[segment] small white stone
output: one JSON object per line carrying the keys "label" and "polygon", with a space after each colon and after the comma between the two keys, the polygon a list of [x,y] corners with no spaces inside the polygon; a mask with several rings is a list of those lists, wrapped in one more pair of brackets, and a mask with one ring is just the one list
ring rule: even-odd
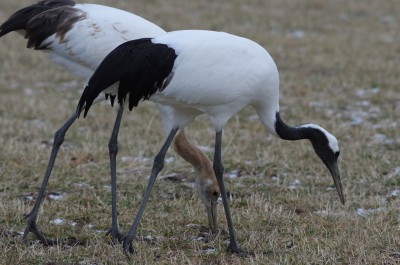
{"label": "small white stone", "polygon": [[289,189],[292,191],[296,189],[300,184],[300,181],[297,179],[294,180],[294,181],[289,184]]}
{"label": "small white stone", "polygon": [[362,208],[358,208],[356,211],[356,214],[362,216],[362,217],[366,217],[372,214],[374,214],[378,212],[382,211],[382,208],[368,209],[367,210]]}
{"label": "small white stone", "polygon": [[214,254],[218,251],[214,248],[209,248],[205,250],[204,253],[208,255],[213,254]]}
{"label": "small white stone", "polygon": [[29,201],[33,201],[33,196],[31,195],[26,195],[28,196],[24,196],[24,199]]}
{"label": "small white stone", "polygon": [[391,193],[391,196],[394,197],[398,197],[398,196],[400,192],[400,190],[396,189],[397,190],[393,190]]}
{"label": "small white stone", "polygon": [[51,224],[60,225],[64,223],[64,220],[60,219],[61,218],[57,218],[52,221],[50,221]]}
{"label": "small white stone", "polygon": [[227,177],[232,179],[233,178],[237,178],[239,174],[239,170],[234,170],[230,172]]}
{"label": "small white stone", "polygon": [[63,194],[53,193],[51,194],[49,194],[48,197],[51,201],[52,200],[56,201],[61,200],[64,196]]}
{"label": "small white stone", "polygon": [[206,152],[213,152],[214,150],[212,147],[208,146],[198,145],[200,146],[197,146],[201,151]]}
{"label": "small white stone", "polygon": [[173,157],[169,157],[165,159],[165,163],[169,164],[174,162],[175,160],[175,158]]}
{"label": "small white stone", "polygon": [[297,39],[300,39],[304,37],[305,36],[305,32],[302,30],[295,30],[289,33],[289,37]]}

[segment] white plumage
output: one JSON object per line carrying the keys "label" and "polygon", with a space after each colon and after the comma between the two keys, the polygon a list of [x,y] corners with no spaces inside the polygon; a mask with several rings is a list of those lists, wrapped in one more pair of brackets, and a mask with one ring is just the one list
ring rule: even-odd
{"label": "white plumage", "polygon": [[[221,32],[203,31],[193,31],[189,30],[172,32],[154,39],[154,43],[165,44],[174,49],[178,55],[173,68],[173,77],[167,88],[160,92],[155,93],[151,98],[152,101],[169,106],[173,105],[171,125],[176,127],[183,128],[200,113],[208,114],[212,123],[217,131],[221,130],[229,118],[246,106],[264,104],[264,110],[270,113],[267,117],[273,117],[278,110],[279,89],[279,75],[274,62],[268,53],[260,45],[247,39]],[[274,124],[272,119],[267,119],[266,125],[270,131],[274,133]]]}
{"label": "white plumage", "polygon": [[55,34],[48,37],[42,44],[46,46],[50,42],[49,49],[44,50],[52,61],[63,66],[73,73],[86,79],[90,77],[103,59],[113,49],[124,42],[129,40],[147,37],[155,37],[166,32],[155,24],[136,15],[122,10],[106,6],[91,4],[77,4],[71,8],[77,9],[76,15],[82,14],[83,18],[75,23],[69,31],[63,36]]}
{"label": "white plumage", "polygon": [[133,251],[131,242],[134,236],[157,175],[162,168],[165,154],[177,130],[183,128],[200,114],[206,114],[210,119],[216,131],[214,169],[222,196],[230,237],[230,251],[240,254],[248,254],[241,250],[237,242],[233,226],[223,180],[223,168],[221,160],[221,140],[223,127],[230,118],[246,106],[252,106],[258,114],[261,121],[272,134],[286,140],[310,140],[316,153],[327,167],[332,176],[342,204],[344,197],[337,161],[339,154],[339,146],[336,138],[320,126],[313,124],[308,124],[291,127],[282,122],[279,111],[279,73],[273,60],[265,49],[251,40],[221,32],[186,30],[168,33],[154,38],[129,41],[119,46],[108,55],[91,78],[78,104],[77,113],[85,109],[85,116],[94,100],[103,91],[117,96],[121,105],[128,101],[130,110],[141,101],[148,99],[157,103],[169,111],[163,111],[165,127],[170,129],[169,136],[155,159],[148,186],[141,205],[130,230],[124,240],[124,251]]}
{"label": "white plumage", "polygon": [[[166,33],[160,27],[136,15],[125,11],[110,7],[92,4],[77,4],[70,0],[45,0],[19,10],[15,13],[5,22],[0,27],[0,37],[13,31],[17,31],[28,39],[28,47],[43,51],[55,63],[63,66],[73,73],[85,79],[89,78],[107,54],[119,45],[128,40],[146,37],[153,37]],[[206,209],[211,230],[216,233],[217,225],[217,201],[219,192],[209,159],[199,149],[187,142],[183,130],[175,143],[178,154],[195,166],[197,174],[196,183],[201,184],[198,190],[204,192],[199,194]],[[49,163],[34,207],[29,215],[24,237],[31,231],[43,242],[47,244],[56,244],[57,240],[48,239],[37,229],[36,224],[37,215],[59,148],[63,142],[65,133],[78,116],[75,112],[68,120],[56,133]],[[118,149],[117,142],[118,131],[123,109],[120,108],[109,145],[112,183],[112,226],[111,233],[114,242],[121,238],[118,228],[116,205],[116,164],[115,160]],[[100,96],[97,101],[105,100],[105,96]],[[163,107],[159,106],[160,111],[164,111]],[[210,180],[213,185],[207,185]],[[185,150],[190,147],[191,152]],[[165,120],[163,124],[169,124]]]}

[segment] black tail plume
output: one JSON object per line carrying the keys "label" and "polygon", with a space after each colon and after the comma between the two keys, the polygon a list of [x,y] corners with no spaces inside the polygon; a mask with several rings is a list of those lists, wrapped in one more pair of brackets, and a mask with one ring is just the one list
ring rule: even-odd
{"label": "black tail plume", "polygon": [[106,92],[114,95],[117,94],[118,103],[122,104],[129,93],[129,110],[138,105],[139,101],[147,99],[157,91],[163,90],[168,84],[172,78],[172,69],[177,56],[174,50],[166,45],[154,43],[149,38],[145,38],[126,42],[119,46],[110,53],[103,61],[90,79],[84,91],[78,104],[77,111],[80,112],[85,108],[84,117],[85,117],[93,102],[100,93],[119,81],[118,91]]}
{"label": "black tail plume", "polygon": [[6,21],[0,26],[0,37],[1,37],[13,31],[25,30],[28,23],[32,18],[41,13],[48,10],[62,6],[74,6],[75,2],[71,0],[44,0],[37,3],[21,9],[17,11]]}

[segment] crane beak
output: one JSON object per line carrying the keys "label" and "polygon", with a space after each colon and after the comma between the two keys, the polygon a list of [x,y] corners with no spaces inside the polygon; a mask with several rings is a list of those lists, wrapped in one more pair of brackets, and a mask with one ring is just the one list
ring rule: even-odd
{"label": "crane beak", "polygon": [[218,233],[217,218],[217,200],[214,200],[212,197],[210,200],[210,205],[206,207],[206,211],[208,216],[208,220],[210,231],[211,229],[212,234],[216,234]]}
{"label": "crane beak", "polygon": [[343,205],[345,204],[345,198],[343,192],[342,184],[341,182],[340,175],[338,167],[337,162],[334,162],[334,163],[328,166],[328,168],[331,174],[334,181],[335,186],[339,196],[340,200]]}

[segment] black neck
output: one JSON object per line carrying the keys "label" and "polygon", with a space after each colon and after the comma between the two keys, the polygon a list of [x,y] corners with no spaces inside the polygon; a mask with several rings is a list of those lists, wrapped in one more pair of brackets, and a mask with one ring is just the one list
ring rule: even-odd
{"label": "black neck", "polygon": [[308,130],[312,130],[311,128],[301,127],[291,127],[284,123],[281,118],[279,112],[276,112],[276,116],[275,127],[276,132],[281,139],[287,140],[291,140],[291,141],[295,140],[310,139],[308,132]]}

